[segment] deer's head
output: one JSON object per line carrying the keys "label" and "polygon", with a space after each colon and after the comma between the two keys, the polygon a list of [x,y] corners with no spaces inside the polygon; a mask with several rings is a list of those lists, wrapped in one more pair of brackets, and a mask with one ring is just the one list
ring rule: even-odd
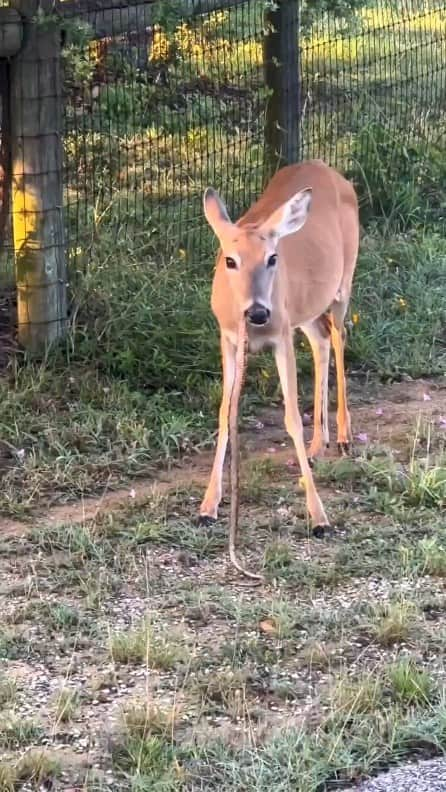
{"label": "deer's head", "polygon": [[208,188],[204,195],[204,213],[209,224],[219,240],[232,292],[240,311],[251,325],[264,326],[270,321],[273,308],[272,297],[274,282],[281,265],[279,248],[278,244],[280,239],[298,231],[305,224],[311,203],[311,189],[307,188],[298,192],[286,202],[274,210],[268,218],[257,225],[237,225],[231,221],[224,203],[214,189]]}

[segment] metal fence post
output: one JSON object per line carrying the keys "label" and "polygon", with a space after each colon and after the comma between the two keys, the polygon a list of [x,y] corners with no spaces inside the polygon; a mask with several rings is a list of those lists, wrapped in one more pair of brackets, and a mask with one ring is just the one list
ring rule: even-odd
{"label": "metal fence post", "polygon": [[266,180],[277,170],[284,165],[299,161],[300,90],[299,65],[299,0],[277,0],[265,10],[264,60],[265,82],[269,93],[267,101],[265,126],[266,166]]}
{"label": "metal fence post", "polygon": [[51,344],[65,334],[67,313],[65,244],[64,235],[63,201],[62,102],[61,39],[60,29],[35,18],[38,3],[33,0],[15,0],[14,5],[24,19],[24,44],[17,56],[12,59],[10,71],[11,145],[12,173],[12,212],[18,311],[18,338],[21,345],[31,353],[41,353]]}

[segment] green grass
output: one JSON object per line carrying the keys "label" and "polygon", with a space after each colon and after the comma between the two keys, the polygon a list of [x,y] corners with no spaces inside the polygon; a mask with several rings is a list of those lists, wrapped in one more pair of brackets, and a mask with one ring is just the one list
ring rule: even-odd
{"label": "green grass", "polygon": [[159,789],[163,792],[172,792],[181,788],[179,782],[181,777],[175,759],[175,753],[169,743],[156,736],[149,736],[145,737],[131,737],[113,747],[112,756],[113,770],[123,777],[129,779],[132,789]]}
{"label": "green grass", "polygon": [[0,746],[4,749],[14,749],[24,747],[39,742],[44,734],[43,728],[34,721],[21,718],[16,715],[12,714],[0,718]]}
{"label": "green grass", "polygon": [[188,658],[187,647],[169,639],[168,635],[164,634],[151,625],[147,619],[143,619],[140,623],[126,631],[115,632],[110,635],[110,655],[113,662],[125,664],[139,663],[146,664],[151,668],[168,670],[174,668],[181,662],[186,663]]}
{"label": "green grass", "polygon": [[446,364],[446,350],[443,330],[446,310],[443,287],[446,264],[446,248],[440,236],[428,234],[414,237],[409,241],[403,237],[383,241],[376,237],[364,241],[352,299],[352,311],[358,314],[359,322],[352,328],[347,349],[348,359],[354,364],[362,364],[368,370],[375,370],[381,377],[394,377],[405,373],[415,377],[444,372]]}
{"label": "green grass", "polygon": [[409,658],[404,658],[389,668],[388,673],[389,682],[391,686],[392,693],[397,700],[409,706],[417,703],[421,703],[427,705],[435,698],[435,690],[436,686],[434,681],[427,671],[423,669],[417,668],[416,664]]}
{"label": "green grass", "polygon": [[[79,256],[72,261],[73,318],[67,346],[42,364],[13,365],[0,382],[0,436],[4,455],[0,511],[23,518],[39,504],[68,500],[123,485],[135,477],[152,475],[157,466],[209,444],[215,429],[220,390],[219,338],[209,305],[214,245],[207,235],[203,248],[197,232],[203,223],[201,197],[203,185],[214,182],[238,209],[248,205],[259,189],[264,156],[260,148],[263,92],[249,87],[261,67],[261,2],[253,2],[248,10],[212,15],[195,36],[192,25],[177,30],[178,19],[162,20],[174,49],[166,53],[161,46],[149,65],[150,79],[137,78],[126,54],[108,53],[105,65],[110,84],[99,83],[97,98],[90,96],[97,55],[79,30],[67,53],[68,102],[66,148],[69,204],[79,210],[79,183],[85,178],[86,203]],[[330,158],[348,166],[359,190],[366,226],[350,311],[355,316],[346,350],[350,367],[381,379],[440,375],[446,368],[445,297],[446,244],[440,230],[444,221],[444,158],[427,138],[434,130],[440,144],[444,121],[428,70],[433,67],[432,46],[441,47],[442,10],[436,6],[427,13],[417,12],[408,28],[390,12],[366,7],[346,33],[338,16],[328,39],[323,14],[320,23],[305,17],[304,65],[317,101],[306,121],[307,154],[320,154],[321,135]],[[388,58],[379,59],[380,48],[400,55],[399,68],[411,65],[412,46],[423,41],[420,84],[409,84],[404,107],[389,94]],[[263,403],[278,395],[278,384],[270,356],[260,355],[250,365],[249,388]],[[413,470],[413,498],[444,501],[444,478],[441,472]],[[334,79],[340,96],[349,91],[352,67],[359,69],[353,104],[345,120],[342,101],[334,109],[329,98]],[[230,87],[244,64],[243,97],[238,91],[220,94],[213,84],[223,69]],[[311,359],[307,346],[297,346],[305,390],[310,390]],[[263,475],[253,467],[245,485],[256,498]],[[210,85],[184,89],[203,68]],[[233,41],[225,59],[220,58],[218,46],[229,37]],[[178,224],[197,230],[194,238],[173,232]],[[210,135],[222,156],[208,156]],[[83,125],[79,127],[78,100],[85,101]],[[167,66],[167,84],[153,79]],[[247,22],[259,35],[244,36]],[[432,90],[426,107],[426,80]]]}
{"label": "green grass", "polygon": [[20,759],[15,768],[15,775],[18,783],[31,783],[36,790],[43,785],[48,786],[53,785],[60,773],[60,764],[53,756],[43,751],[29,751]]}
{"label": "green grass", "polygon": [[347,720],[352,716],[364,714],[372,712],[378,709],[384,703],[384,691],[380,677],[375,673],[371,672],[363,674],[361,678],[342,677],[334,683],[329,693],[328,700],[331,711],[336,719]]}
{"label": "green grass", "polygon": [[438,537],[426,537],[419,542],[419,554],[422,567],[427,574],[442,577],[446,576],[446,548],[441,545]]}
{"label": "green grass", "polygon": [[169,710],[162,709],[157,706],[142,702],[134,701],[123,713],[123,732],[130,738],[145,738],[150,735],[167,736],[173,731],[177,722],[179,715],[178,709],[174,707]]}
{"label": "green grass", "polygon": [[[337,725],[337,729],[321,730],[312,735],[305,730],[290,729],[259,748],[231,749],[217,744],[202,753],[202,768],[213,767],[213,773],[208,788],[227,792],[245,787],[260,792],[273,788],[282,792],[291,788],[297,792],[317,792],[323,784],[347,783],[355,780],[365,772],[375,772],[396,756],[402,761],[418,744],[428,743],[433,751],[440,750],[444,743],[445,713],[441,707],[430,715],[412,714],[404,717],[398,709],[393,707],[385,711],[379,711],[370,715],[361,714]],[[198,768],[196,778],[200,778]]]}

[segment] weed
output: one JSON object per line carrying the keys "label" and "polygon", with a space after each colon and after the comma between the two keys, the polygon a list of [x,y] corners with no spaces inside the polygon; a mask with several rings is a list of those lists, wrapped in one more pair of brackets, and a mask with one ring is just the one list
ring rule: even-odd
{"label": "weed", "polygon": [[150,736],[167,736],[172,733],[179,716],[179,711],[177,707],[173,707],[168,710],[161,708],[154,704],[134,702],[123,712],[123,724],[126,734],[131,738],[140,738],[145,739]]}
{"label": "weed", "polygon": [[349,719],[353,716],[368,713],[378,708],[382,705],[384,697],[383,685],[380,676],[372,672],[362,674],[359,678],[354,678],[350,676],[343,676],[334,682],[330,690],[328,699],[334,717],[344,719]]}
{"label": "weed", "polygon": [[24,719],[12,713],[11,715],[2,717],[0,721],[0,746],[6,749],[14,749],[32,744],[38,742],[43,738],[44,734],[43,728],[34,721]]}
{"label": "weed", "polygon": [[79,694],[77,691],[70,688],[65,687],[60,690],[56,696],[55,701],[56,720],[57,724],[62,723],[66,723],[72,720],[76,715],[79,709],[80,701]]}
{"label": "weed", "polygon": [[220,656],[221,662],[225,663],[230,662],[234,668],[242,668],[251,661],[258,664],[274,665],[283,654],[281,648],[272,645],[264,639],[252,636],[250,637],[243,636],[233,641],[228,641],[222,644],[220,651]]}
{"label": "weed", "polygon": [[43,786],[46,788],[53,783],[60,773],[60,764],[50,755],[42,751],[30,750],[21,757],[16,766],[15,770],[17,779],[22,782],[32,782],[38,790]]}
{"label": "weed", "polygon": [[260,629],[262,632],[271,634],[282,640],[286,640],[295,636],[299,618],[298,613],[293,605],[284,599],[277,599],[268,603],[268,608],[264,613],[263,617],[259,623]]}
{"label": "weed", "polygon": [[90,677],[90,689],[94,694],[103,689],[115,688],[121,678],[127,679],[127,675],[122,673],[118,674],[114,668],[106,671],[97,671]]}
{"label": "weed", "polygon": [[13,705],[16,699],[17,690],[17,686],[15,680],[4,674],[0,674],[0,709],[4,709],[9,706]]}
{"label": "weed", "polygon": [[201,705],[205,712],[222,712],[229,715],[235,721],[242,717],[246,709],[246,688],[248,680],[248,673],[241,669],[222,669],[210,674],[202,674],[196,678],[192,691],[200,696]]}
{"label": "weed", "polygon": [[314,640],[310,640],[299,654],[304,664],[308,665],[310,669],[313,668],[322,670],[328,668],[331,662],[331,654],[328,646],[324,643]]}
{"label": "weed", "polygon": [[416,664],[409,658],[402,658],[387,669],[387,676],[390,684],[391,694],[398,702],[407,706],[411,706],[415,704],[419,704],[427,706],[432,702],[436,692],[436,686],[433,679],[425,670],[418,668]]}
{"label": "weed", "polygon": [[271,479],[274,469],[274,467],[270,459],[265,459],[261,460],[255,460],[250,463],[244,473],[244,479],[242,483],[242,490],[244,497],[258,503],[260,499],[264,500],[266,494],[271,494]]}
{"label": "weed", "polygon": [[438,537],[425,537],[419,542],[418,549],[422,573],[435,576],[442,577],[446,577],[446,549],[441,545]]}
{"label": "weed", "polygon": [[396,757],[402,760],[415,750],[429,754],[441,752],[445,737],[446,717],[444,709],[440,706],[432,711],[413,710],[405,715],[396,707],[381,708],[338,720],[329,719],[310,732],[305,729],[282,729],[277,736],[251,748],[213,743],[206,745],[198,756],[198,765],[193,779],[197,781],[209,772],[209,790],[220,790],[245,788],[263,792],[273,789],[292,789],[298,792],[316,792],[323,787],[346,785],[380,770]]}
{"label": "weed", "polygon": [[90,522],[44,528],[31,532],[29,540],[43,551],[53,553],[57,551],[64,551],[69,555],[71,564],[76,558],[80,565],[89,560],[105,563],[112,553],[112,549],[101,531],[100,523]]}
{"label": "weed", "polygon": [[185,662],[188,656],[187,647],[178,643],[169,638],[150,623],[146,618],[130,630],[112,633],[110,637],[110,654],[113,662],[126,664],[145,663],[150,667],[165,670],[171,670],[181,662]]}
{"label": "weed", "polygon": [[278,574],[285,574],[289,573],[294,561],[292,550],[289,544],[281,541],[275,541],[268,544],[265,549],[263,565],[265,570],[271,575]]}
{"label": "weed", "polygon": [[17,773],[15,768],[13,764],[2,761],[0,764],[0,792],[15,792],[16,788],[17,780]]}
{"label": "weed", "polygon": [[115,771],[122,773],[131,778],[133,788],[158,788],[166,792],[176,789],[179,776],[179,767],[175,760],[175,754],[172,745],[158,736],[149,736],[147,737],[126,737],[112,746],[112,760]]}
{"label": "weed", "polygon": [[377,642],[386,647],[407,641],[413,633],[417,623],[417,619],[419,615],[417,609],[412,603],[401,601],[388,604],[375,610],[375,621],[371,626],[372,632]]}
{"label": "weed", "polygon": [[423,463],[418,460],[413,460],[410,467],[407,490],[407,498],[409,505],[433,507],[442,509],[446,503],[446,460],[442,459],[437,462],[434,460],[427,460]]}
{"label": "weed", "polygon": [[31,650],[30,644],[29,644],[24,636],[9,630],[0,630],[0,658],[7,658],[11,660],[15,660],[28,655]]}
{"label": "weed", "polygon": [[52,621],[57,629],[69,630],[78,626],[81,620],[81,618],[78,610],[72,606],[61,603],[53,606],[50,611],[50,616]]}

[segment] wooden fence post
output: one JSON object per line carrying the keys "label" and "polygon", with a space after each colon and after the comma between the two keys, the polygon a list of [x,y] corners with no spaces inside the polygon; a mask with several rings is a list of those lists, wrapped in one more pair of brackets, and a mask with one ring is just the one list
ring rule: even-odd
{"label": "wooden fence post", "polygon": [[14,0],[13,4],[22,16],[24,29],[24,44],[18,55],[12,59],[10,73],[11,147],[12,173],[12,211],[18,310],[18,342],[31,353],[40,354],[65,333],[67,314],[65,244],[63,208],[62,92],[61,55],[61,30],[36,17],[38,0]]}
{"label": "wooden fence post", "polygon": [[265,13],[264,62],[265,80],[269,95],[267,101],[265,131],[266,159],[266,181],[270,178],[276,170],[284,165],[299,161],[300,89],[299,64],[299,26],[298,22],[299,0],[276,0],[275,4],[267,7]]}

